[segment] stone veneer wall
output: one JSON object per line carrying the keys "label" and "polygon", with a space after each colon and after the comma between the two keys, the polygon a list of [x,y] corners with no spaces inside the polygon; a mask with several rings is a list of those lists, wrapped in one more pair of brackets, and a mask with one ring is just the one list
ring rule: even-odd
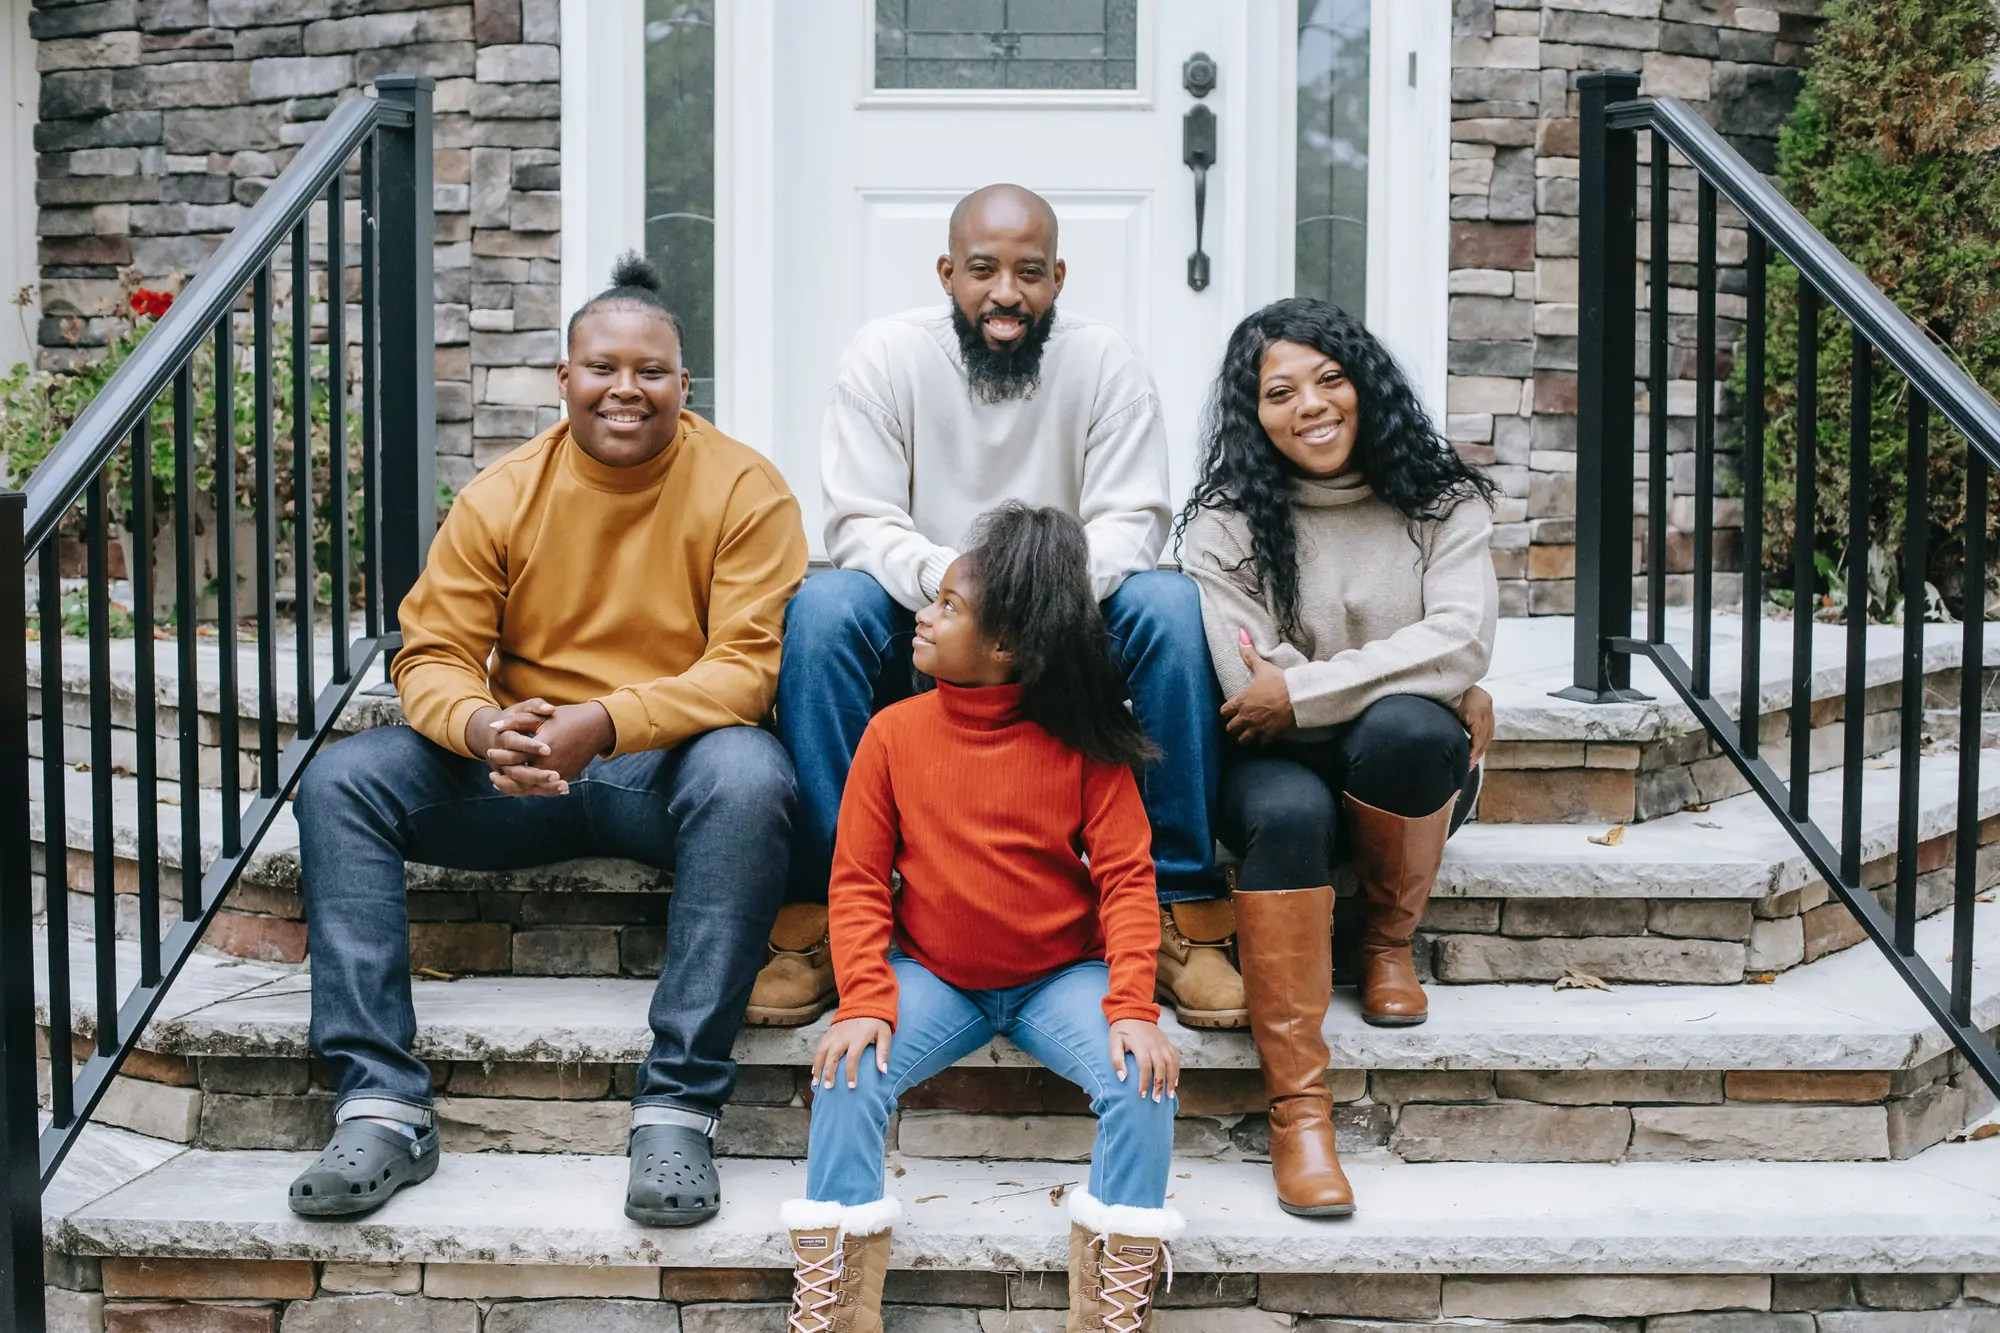
{"label": "stone veneer wall", "polygon": [[[1578,73],[1610,69],[1641,72],[1643,94],[1679,96],[1696,108],[1760,169],[1774,170],[1777,134],[1795,99],[1819,4],[1810,0],[1454,0],[1448,434],[1467,457],[1491,466],[1504,489],[1494,540],[1503,614],[1557,614],[1573,610],[1578,216]],[[1693,490],[1695,178],[1684,166],[1671,179],[1670,425],[1669,600],[1686,603],[1692,559]],[[1740,216],[1724,209],[1718,231],[1718,382],[1727,380],[1743,318],[1747,237]],[[1741,500],[1726,497],[1716,503],[1717,570],[1738,569]],[[1720,494],[1736,493],[1736,428],[1721,417],[1717,474]],[[1640,227],[1642,341],[1649,231]],[[1718,601],[1735,601],[1741,578],[1718,574]],[[1641,390],[1638,475],[1644,488],[1646,400]],[[1637,504],[1643,569],[1643,488]]]}
{"label": "stone veneer wall", "polygon": [[383,73],[413,73],[435,78],[436,269],[439,478],[457,488],[482,464],[554,421],[559,317],[559,0],[36,0],[31,22],[41,76],[38,186],[42,364],[57,368],[92,356],[125,326],[124,282],[175,289],[207,259],[342,98],[358,95]]}

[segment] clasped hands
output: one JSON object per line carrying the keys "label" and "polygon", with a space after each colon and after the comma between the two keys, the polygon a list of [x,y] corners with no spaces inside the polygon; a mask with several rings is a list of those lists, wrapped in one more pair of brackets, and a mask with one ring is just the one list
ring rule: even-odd
{"label": "clasped hands", "polygon": [[615,728],[607,711],[597,701],[558,706],[538,697],[501,709],[488,706],[477,710],[466,725],[465,748],[491,766],[489,777],[495,789],[508,796],[559,796],[568,794],[569,785],[595,757],[609,749],[615,741]]}
{"label": "clasped hands", "polygon": [[[1254,647],[1247,629],[1239,628],[1238,651],[1251,676],[1249,683],[1220,707],[1229,737],[1240,744],[1266,746],[1297,724],[1284,671],[1261,656]],[[1452,708],[1470,735],[1470,763],[1477,766],[1494,736],[1494,716],[1491,696],[1477,684],[1467,689]]]}
{"label": "clasped hands", "polygon": [[[1137,1065],[1137,1094],[1157,1100],[1177,1095],[1180,1062],[1177,1050],[1155,1022],[1123,1018],[1110,1024],[1109,1051],[1111,1068],[1122,1083],[1128,1077],[1125,1057],[1129,1053]],[[833,1022],[817,1044],[811,1071],[813,1086],[832,1090],[844,1062],[846,1087],[856,1088],[860,1059],[872,1044],[878,1073],[887,1074],[893,1027],[880,1018],[860,1017]]]}

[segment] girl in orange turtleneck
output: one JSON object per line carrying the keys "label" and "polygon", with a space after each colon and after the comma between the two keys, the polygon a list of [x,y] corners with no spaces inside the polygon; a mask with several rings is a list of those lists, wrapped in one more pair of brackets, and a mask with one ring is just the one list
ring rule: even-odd
{"label": "girl in orange turtleneck", "polygon": [[1152,1001],[1159,928],[1148,824],[1133,773],[1155,753],[1124,704],[1089,579],[1085,536],[1076,520],[1056,510],[1010,503],[983,516],[971,548],[946,570],[936,600],[917,615],[912,660],[938,687],[880,712],[863,735],[843,796],[828,904],[841,1008],[817,1049],[806,1197],[783,1207],[797,1262],[792,1330],[829,1329],[842,1302],[865,1312],[854,1328],[879,1330],[879,1300],[897,1202],[884,1194],[884,1129],[901,1093],[1002,1035],[1089,1094],[1099,1122],[1088,1187],[1071,1195],[1071,1308],[1112,1328],[1139,1328],[1181,1217],[1166,1205],[1179,1062]]}

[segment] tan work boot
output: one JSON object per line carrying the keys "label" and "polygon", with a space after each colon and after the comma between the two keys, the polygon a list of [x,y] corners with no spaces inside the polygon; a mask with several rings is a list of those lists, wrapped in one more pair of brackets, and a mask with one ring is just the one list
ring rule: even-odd
{"label": "tan work boot", "polygon": [[1170,1005],[1183,1025],[1201,1028],[1241,1028],[1249,1023],[1243,979],[1230,955],[1235,938],[1235,916],[1228,898],[1170,904],[1161,907],[1161,943],[1156,962],[1156,1001]]}
{"label": "tan work boot", "polygon": [[807,1024],[831,1007],[837,996],[828,929],[828,909],[824,904],[794,903],[781,908],[769,940],[770,957],[754,983],[745,1019],[749,1025],[790,1027]]}
{"label": "tan work boot", "polygon": [[1185,1225],[1177,1210],[1106,1206],[1082,1190],[1071,1196],[1070,1266],[1070,1304],[1065,1333],[1143,1333],[1153,1327],[1154,1297],[1164,1275],[1166,1288],[1171,1289],[1172,1267],[1167,1241],[1177,1237]]}
{"label": "tan work boot", "polygon": [[887,1268],[893,1223],[901,1208],[892,1198],[874,1204],[851,1207],[808,1200],[791,1200],[781,1207],[781,1217],[790,1234],[794,1257],[794,1290],[786,1333],[882,1333],[881,1299]]}
{"label": "tan work boot", "polygon": [[1339,1162],[1326,1077],[1329,1054],[1322,1028],[1331,1001],[1331,886],[1297,890],[1237,892],[1235,898],[1253,1036],[1267,1089],[1271,1162],[1281,1209],[1299,1216],[1343,1216],[1354,1212],[1353,1192]]}
{"label": "tan work boot", "polygon": [[1398,817],[1343,794],[1344,810],[1363,907],[1360,990],[1364,1022],[1378,1026],[1410,1026],[1423,1023],[1428,1017],[1427,999],[1415,973],[1411,946],[1436,880],[1458,798],[1456,793],[1437,811],[1419,818]]}

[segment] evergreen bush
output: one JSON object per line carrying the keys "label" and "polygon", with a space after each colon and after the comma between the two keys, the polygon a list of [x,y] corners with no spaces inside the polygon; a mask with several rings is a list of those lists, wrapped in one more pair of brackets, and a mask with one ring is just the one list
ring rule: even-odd
{"label": "evergreen bush", "polygon": [[[1989,392],[2000,392],[2000,85],[1995,82],[2000,20],[1994,0],[1828,0],[1812,66],[1779,147],[1779,185],[1803,215]],[[1774,262],[1770,270],[1765,449],[1765,557],[1777,587],[1789,586],[1796,459],[1799,273],[1787,263]],[[1818,504],[1812,537],[1818,565],[1831,583],[1845,563],[1852,332],[1844,317],[1822,313],[1816,441]],[[1905,503],[1908,385],[1877,357],[1872,396],[1871,545],[1900,566]],[[1964,441],[1932,415],[1928,576],[1957,610],[1964,504]]]}

